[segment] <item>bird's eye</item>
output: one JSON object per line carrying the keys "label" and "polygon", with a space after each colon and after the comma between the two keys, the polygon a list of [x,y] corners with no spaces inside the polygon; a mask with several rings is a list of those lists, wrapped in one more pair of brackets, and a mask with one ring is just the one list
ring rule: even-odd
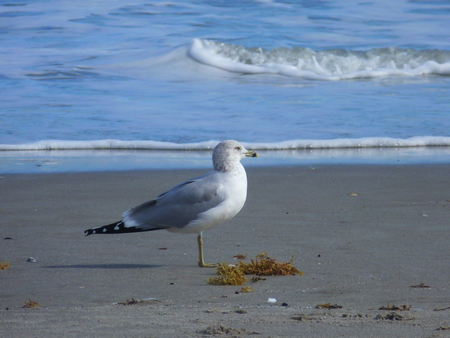
{"label": "bird's eye", "polygon": [[241,147],[238,146],[234,148],[237,150],[241,150]]}

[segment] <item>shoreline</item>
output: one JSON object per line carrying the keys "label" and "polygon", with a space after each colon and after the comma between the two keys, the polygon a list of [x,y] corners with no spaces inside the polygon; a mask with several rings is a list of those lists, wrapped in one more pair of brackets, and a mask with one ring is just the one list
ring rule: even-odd
{"label": "shoreline", "polygon": [[[90,227],[118,220],[122,212],[163,192],[181,181],[204,173],[205,169],[123,171],[34,174],[2,174],[0,200],[1,232],[0,261],[10,260],[9,270],[0,270],[0,324],[5,335],[12,337],[34,336],[89,337],[101,336],[206,337],[221,325],[245,336],[258,331],[258,337],[293,337],[301,335],[319,337],[403,336],[414,337],[450,336],[449,324],[449,310],[433,311],[450,307],[449,237],[450,193],[450,164],[396,165],[318,165],[251,167],[250,159],[243,161],[248,176],[249,188],[246,206],[234,219],[204,233],[206,260],[234,263],[233,255],[246,254],[251,258],[264,251],[279,261],[287,261],[295,254],[294,264],[305,276],[268,277],[263,281],[245,284],[254,288],[254,292],[243,293],[240,286],[211,286],[205,281],[214,275],[214,270],[197,268],[196,237],[160,231],[137,234],[84,236],[83,231]],[[407,311],[377,310],[388,305],[412,307]],[[343,306],[336,309],[316,309],[315,305],[328,303]],[[21,308],[30,299],[40,304],[36,310]],[[146,301],[135,305],[113,305],[133,299]],[[36,258],[36,263],[26,262],[28,257]],[[268,298],[276,298],[276,304],[268,303]],[[421,283],[429,287],[413,288]],[[392,312],[398,316],[387,319]]]}
{"label": "shoreline", "polygon": [[[204,150],[198,151],[194,150],[176,151],[143,150],[47,150],[45,151],[0,151],[0,174],[27,173],[98,172],[105,171],[198,169],[211,169],[211,151]],[[401,147],[399,148],[359,148],[286,150],[258,151],[260,157],[251,161],[245,160],[243,163],[246,168],[265,167],[315,165],[397,165],[450,164],[450,147]]]}

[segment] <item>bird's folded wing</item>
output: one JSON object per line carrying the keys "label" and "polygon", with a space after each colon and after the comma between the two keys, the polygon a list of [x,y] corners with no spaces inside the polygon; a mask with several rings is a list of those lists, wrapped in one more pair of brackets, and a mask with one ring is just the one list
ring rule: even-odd
{"label": "bird's folded wing", "polygon": [[217,206],[222,203],[224,199],[223,190],[223,185],[209,180],[200,179],[196,180],[195,179],[184,182],[164,193],[160,195],[155,199],[142,204],[127,211],[123,215],[126,227],[150,228],[182,228],[187,225],[190,221],[197,219],[200,214]]}

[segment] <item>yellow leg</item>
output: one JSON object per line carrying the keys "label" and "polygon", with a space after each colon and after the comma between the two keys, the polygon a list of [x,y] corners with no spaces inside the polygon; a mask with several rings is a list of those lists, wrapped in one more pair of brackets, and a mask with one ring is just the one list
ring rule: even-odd
{"label": "yellow leg", "polygon": [[220,264],[210,263],[205,263],[203,257],[203,245],[202,234],[199,234],[197,239],[198,243],[199,255],[198,261],[198,265],[201,267],[216,267]]}

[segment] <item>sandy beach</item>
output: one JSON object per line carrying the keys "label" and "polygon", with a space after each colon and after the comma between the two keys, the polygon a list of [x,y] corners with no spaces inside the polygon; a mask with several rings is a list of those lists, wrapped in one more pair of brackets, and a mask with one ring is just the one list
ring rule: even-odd
{"label": "sandy beach", "polygon": [[[119,220],[123,211],[152,198],[184,180],[202,174],[204,170],[176,170],[0,175],[0,262],[10,261],[9,269],[0,270],[0,332],[2,337],[212,337],[216,336],[295,337],[450,337],[450,165],[323,165],[247,168],[249,184],[247,203],[242,211],[231,221],[204,233],[205,257],[206,261],[236,263],[234,256],[241,254],[253,258],[263,251],[280,261],[288,261],[295,254],[294,265],[304,272],[303,276],[270,277],[256,283],[247,282],[255,291],[248,293],[241,292],[241,286],[209,286],[206,281],[216,270],[198,267],[196,236],[157,231],[133,234],[84,236],[83,230]],[[39,304],[37,308],[22,308],[30,300]],[[320,309],[315,306],[330,303],[333,309]]]}

